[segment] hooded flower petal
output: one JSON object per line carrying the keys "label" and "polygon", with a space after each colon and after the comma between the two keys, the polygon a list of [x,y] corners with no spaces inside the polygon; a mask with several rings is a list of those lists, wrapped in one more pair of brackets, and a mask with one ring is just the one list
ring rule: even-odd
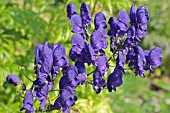
{"label": "hooded flower petal", "polygon": [[83,24],[88,27],[90,27],[90,22],[92,21],[91,17],[90,6],[84,2],[81,4],[81,6],[80,11]]}
{"label": "hooded flower petal", "polygon": [[154,68],[159,67],[162,63],[162,49],[160,47],[156,47],[152,49],[149,54],[150,64],[151,67]]}
{"label": "hooded flower petal", "polygon": [[77,15],[78,14],[74,5],[72,4],[68,4],[66,9],[67,11],[67,18],[71,20],[71,18],[73,15]]}
{"label": "hooded flower petal", "polygon": [[118,51],[118,56],[116,60],[116,67],[118,67],[123,70],[121,71],[124,72],[124,56],[122,51]]}
{"label": "hooded flower petal", "polygon": [[138,24],[136,30],[137,28],[136,33],[136,34],[139,38],[143,38],[147,33],[146,29],[147,31],[147,23],[144,24]]}
{"label": "hooded flower petal", "polygon": [[95,28],[96,30],[100,28],[104,28],[103,29],[107,28],[106,19],[105,15],[101,12],[97,13],[94,19]]}
{"label": "hooded flower petal", "polygon": [[128,26],[128,15],[125,11],[121,10],[119,13],[119,15],[116,26],[116,29],[119,30],[118,34],[119,36],[125,34]]}
{"label": "hooded flower petal", "polygon": [[69,65],[69,61],[67,57],[66,56],[66,51],[64,47],[65,46],[63,46],[59,44],[55,44],[54,46],[56,47],[53,49],[53,65],[52,72],[51,72],[53,77],[54,77],[60,73],[60,68],[61,68],[65,67]]}
{"label": "hooded flower petal", "polygon": [[148,22],[150,20],[147,8],[143,6],[139,6],[141,7],[138,7],[136,14],[138,23],[143,23],[144,24]]}
{"label": "hooded flower petal", "polygon": [[123,10],[122,9],[119,13],[118,21],[124,23],[127,28],[128,25],[128,14]]}
{"label": "hooded flower petal", "polygon": [[109,75],[107,82],[107,87],[109,92],[113,91],[112,90],[116,91],[116,87],[120,87],[118,86],[122,85],[123,81],[122,80],[122,72],[121,68],[115,68],[114,72]]}
{"label": "hooded flower petal", "polygon": [[79,83],[84,84],[85,83],[87,78],[86,77],[86,68],[83,62],[81,61],[76,61],[75,66],[76,66],[78,70],[78,74],[77,79],[81,82]]}
{"label": "hooded flower petal", "polygon": [[93,47],[94,51],[98,51],[103,48],[106,48],[108,44],[106,38],[106,33],[104,29],[103,28],[99,28],[99,29],[93,32],[90,39],[91,46]]}
{"label": "hooded flower petal", "polygon": [[9,74],[6,78],[6,82],[11,83],[9,84],[14,84],[16,87],[19,83],[20,85],[20,79],[18,78],[19,77],[13,74]]}
{"label": "hooded flower petal", "polygon": [[40,87],[35,87],[34,91],[34,95],[35,95],[37,99],[41,101],[40,108],[41,109],[43,109],[46,103],[46,101],[48,93],[48,84],[44,85],[46,86]]}
{"label": "hooded flower petal", "polygon": [[110,18],[108,22],[109,24],[111,29],[108,31],[108,35],[112,37],[116,37],[117,29],[116,30],[117,20],[115,18],[111,17]]}
{"label": "hooded flower petal", "polygon": [[35,65],[40,64],[42,64],[40,60],[40,57],[42,53],[43,45],[42,44],[38,44],[35,49],[35,58],[34,63]]}
{"label": "hooded flower petal", "polygon": [[77,15],[73,15],[71,19],[72,25],[72,31],[73,33],[84,34],[83,29],[82,22],[79,16]]}
{"label": "hooded flower petal", "polygon": [[133,3],[130,9],[130,21],[131,25],[135,25],[137,21],[136,14],[136,10],[134,5]]}
{"label": "hooded flower petal", "polygon": [[105,86],[105,84],[106,84],[102,74],[101,75],[100,69],[96,68],[93,75],[93,88],[96,93],[99,94],[101,91]]}
{"label": "hooded flower petal", "polygon": [[145,77],[144,72],[145,72],[144,67],[145,54],[144,54],[143,50],[140,46],[136,46],[135,51],[135,75],[138,75],[138,73],[141,77]]}
{"label": "hooded flower petal", "polygon": [[25,110],[27,111],[25,112],[34,113],[33,102],[33,95],[31,90],[27,90],[25,94],[24,100],[23,101],[24,105],[20,110],[20,111]]}
{"label": "hooded flower petal", "polygon": [[52,48],[48,45],[48,42],[45,42],[44,44],[40,58],[40,59],[42,63],[43,64],[39,64],[41,65],[40,70],[41,73],[45,73],[47,76],[51,71],[53,63],[53,55],[52,57],[53,53],[53,52]]}
{"label": "hooded flower petal", "polygon": [[97,63],[97,67],[100,71],[102,75],[107,71],[109,66],[108,65],[108,61],[106,56],[105,55],[105,54],[98,56]]}
{"label": "hooded flower petal", "polygon": [[85,51],[83,53],[83,61],[89,64],[88,65],[92,64],[91,63],[94,65],[96,61],[96,57],[97,55],[93,48],[92,48],[91,44],[85,44]]}
{"label": "hooded flower petal", "polygon": [[76,52],[77,54],[81,54],[82,51],[85,47],[85,43],[83,37],[79,34],[74,34],[71,41],[72,47],[72,51]]}

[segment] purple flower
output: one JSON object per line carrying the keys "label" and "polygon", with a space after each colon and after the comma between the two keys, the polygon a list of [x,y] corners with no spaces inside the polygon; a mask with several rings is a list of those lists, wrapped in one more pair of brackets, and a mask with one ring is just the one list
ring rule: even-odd
{"label": "purple flower", "polygon": [[123,70],[121,71],[124,72],[124,56],[122,51],[118,51],[118,56],[116,60],[116,67],[118,67]]}
{"label": "purple flower", "polygon": [[41,45],[41,44],[36,47],[35,54],[35,66],[34,70],[35,68],[35,73],[39,75],[44,75],[48,76],[46,75],[50,74],[52,68],[53,62],[53,56],[52,58],[53,52],[52,48],[49,44],[48,46],[48,42],[45,42],[44,45]]}
{"label": "purple flower", "polygon": [[98,29],[92,33],[90,40],[91,46],[93,47],[94,51],[98,51],[102,49],[103,48],[107,48],[108,43],[107,42],[106,37],[106,33],[104,29],[102,28],[100,28]]}
{"label": "purple flower", "polygon": [[119,13],[119,15],[116,26],[116,29],[119,30],[118,34],[119,36],[125,34],[128,26],[128,15],[125,11],[121,10]]}
{"label": "purple flower", "polygon": [[77,78],[80,82],[81,84],[85,84],[87,79],[86,76],[86,68],[83,62],[81,61],[76,61],[75,66],[76,66],[78,70],[78,74]]}
{"label": "purple flower", "polygon": [[27,90],[25,94],[24,100],[23,101],[24,105],[20,110],[20,111],[25,110],[27,110],[24,112],[29,113],[34,113],[33,102],[33,95],[31,90]]}
{"label": "purple flower", "polygon": [[143,6],[139,6],[141,7],[138,7],[136,14],[137,18],[137,22],[139,23],[143,23],[144,24],[148,22],[150,20],[147,8]]}
{"label": "purple flower", "polygon": [[161,64],[162,66],[162,52],[161,48],[157,47],[153,48],[150,52],[148,51],[144,51],[145,55],[146,63],[145,67],[146,65],[146,70],[150,69],[151,72],[153,72],[153,69],[151,68],[155,68],[160,66]]}
{"label": "purple flower", "polygon": [[76,54],[76,52],[71,49],[69,53],[69,56],[71,60],[76,61],[82,59],[82,54]]}
{"label": "purple flower", "polygon": [[116,87],[120,87],[118,86],[122,85],[123,81],[122,80],[122,69],[120,68],[115,68],[115,71],[114,69],[113,73],[110,74],[107,81],[107,87],[109,92],[112,92],[112,90],[116,91]]}
{"label": "purple flower", "polygon": [[60,110],[60,109],[65,113],[69,113],[69,107],[73,106],[74,105],[76,100],[78,99],[76,98],[78,97],[74,96],[75,92],[75,90],[69,86],[66,86],[61,90],[60,95],[56,100],[54,104],[55,109]]}
{"label": "purple flower", "polygon": [[71,19],[72,25],[72,32],[75,33],[82,34],[83,36],[84,33],[81,19],[80,18],[78,15],[73,15]]}
{"label": "purple flower", "polygon": [[135,27],[136,31],[136,36],[139,36],[137,37],[142,38],[146,35],[147,31],[146,32],[147,28],[147,22],[149,22],[150,18],[149,19],[148,9],[147,11],[146,7],[142,6],[138,7],[137,12],[135,9],[134,5],[132,5],[130,11],[130,19],[131,23],[130,21],[131,25],[133,25]]}
{"label": "purple flower", "polygon": [[16,87],[19,83],[20,85],[20,79],[18,78],[19,77],[13,74],[9,74],[6,78],[6,82],[8,82],[10,84],[14,84]]}
{"label": "purple flower", "polygon": [[96,61],[96,57],[97,55],[93,48],[92,48],[91,44],[85,44],[85,50],[83,54],[83,61],[89,64],[88,65],[92,64],[91,63],[94,65]]}
{"label": "purple flower", "polygon": [[42,44],[38,44],[35,49],[35,58],[34,63],[35,65],[39,64],[43,64],[42,63],[40,59],[41,53],[42,55],[43,45]]}
{"label": "purple flower", "polygon": [[109,66],[108,65],[108,61],[106,56],[105,55],[105,54],[98,56],[97,63],[97,67],[100,71],[100,72],[102,75],[107,71]]}
{"label": "purple flower", "polygon": [[78,14],[74,5],[72,4],[68,4],[66,9],[67,11],[67,17],[70,21],[72,19],[70,18],[74,15],[77,15]]}
{"label": "purple flower", "polygon": [[40,87],[42,86],[35,87],[34,92],[34,94],[39,101],[41,101],[40,108],[41,109],[43,109],[46,103],[48,92],[49,91],[48,88],[48,84],[45,84],[47,85]]}
{"label": "purple flower", "polygon": [[103,74],[101,74],[101,72],[99,68],[96,68],[93,74],[93,87],[94,91],[98,94],[100,93],[102,89],[104,89],[106,83],[105,82],[104,77],[103,79]]}
{"label": "purple flower", "polygon": [[136,28],[137,29],[136,34],[139,38],[141,38],[145,36],[147,32],[146,29],[147,31],[147,23],[142,24],[144,23],[139,23]]}
{"label": "purple flower", "polygon": [[71,41],[72,47],[72,51],[76,52],[76,54],[81,54],[81,53],[85,47],[85,43],[83,37],[82,36],[78,34],[74,34]]}
{"label": "purple flower", "polygon": [[95,28],[96,30],[100,28],[104,28],[103,29],[107,28],[106,19],[105,15],[101,12],[100,12],[96,14],[94,20]]}
{"label": "purple flower", "polygon": [[63,75],[61,79],[60,80],[59,86],[61,90],[62,89],[66,86],[75,87],[80,84],[80,82],[78,78],[78,70],[76,66],[69,65],[71,66],[64,68],[63,69]]}
{"label": "purple flower", "polygon": [[108,31],[108,35],[112,37],[116,37],[116,34],[118,34],[118,36],[125,34],[128,26],[128,16],[126,12],[122,10],[119,12],[119,15],[118,20],[116,20],[112,17],[110,18],[108,23],[110,24],[110,28],[112,28]]}
{"label": "purple flower", "polygon": [[126,56],[126,62],[129,66],[133,66],[135,62],[135,55],[136,55],[134,51],[134,47],[133,47],[129,49]]}
{"label": "purple flower", "polygon": [[40,87],[38,86],[42,87],[47,83],[49,82],[47,81],[46,77],[40,76],[38,76],[34,82],[34,85]]}
{"label": "purple flower", "polygon": [[81,4],[81,6],[80,11],[83,24],[88,27],[90,27],[90,22],[92,21],[90,9],[90,6],[84,2]]}
{"label": "purple flower", "polygon": [[64,47],[64,46],[61,45],[56,43],[54,46],[53,51],[53,65],[52,72],[51,72],[53,77],[54,77],[60,73],[60,68],[63,68],[69,65],[69,61],[67,57],[66,56],[66,51]]}
{"label": "purple flower", "polygon": [[117,31],[116,24],[117,26],[117,20],[116,20],[112,17],[110,17],[108,22],[110,26],[111,29],[108,31],[108,35],[112,37],[116,37]]}
{"label": "purple flower", "polygon": [[130,9],[130,21],[131,25],[135,25],[137,21],[136,12],[136,10],[134,5],[133,3]]}
{"label": "purple flower", "polygon": [[135,65],[134,63],[135,69],[135,75],[139,75],[138,74],[142,77],[145,77],[144,72],[145,72],[144,69],[144,65],[145,55],[142,48],[140,46],[136,46],[135,49]]}

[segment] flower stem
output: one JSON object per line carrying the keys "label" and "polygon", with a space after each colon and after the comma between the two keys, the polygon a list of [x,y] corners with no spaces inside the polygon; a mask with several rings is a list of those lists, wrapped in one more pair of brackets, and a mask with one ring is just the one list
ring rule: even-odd
{"label": "flower stem", "polygon": [[19,69],[21,69],[25,77],[32,82],[35,82],[29,78],[26,74],[25,71],[25,67],[19,66]]}

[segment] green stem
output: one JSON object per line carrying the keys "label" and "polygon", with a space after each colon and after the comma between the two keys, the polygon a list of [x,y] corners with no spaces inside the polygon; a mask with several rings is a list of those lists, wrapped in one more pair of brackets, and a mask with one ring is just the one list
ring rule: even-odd
{"label": "green stem", "polygon": [[25,67],[19,67],[22,71],[25,77],[32,82],[35,82],[29,78],[26,74],[25,71]]}
{"label": "green stem", "polygon": [[97,0],[95,0],[95,2],[93,8],[91,15],[95,14],[94,13],[97,2]]}

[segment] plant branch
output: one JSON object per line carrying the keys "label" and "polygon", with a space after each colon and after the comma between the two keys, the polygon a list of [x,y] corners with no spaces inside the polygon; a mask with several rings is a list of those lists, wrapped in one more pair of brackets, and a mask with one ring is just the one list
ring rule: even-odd
{"label": "plant branch", "polygon": [[19,69],[21,69],[25,77],[32,82],[35,82],[29,78],[26,74],[25,71],[25,67],[19,66]]}

